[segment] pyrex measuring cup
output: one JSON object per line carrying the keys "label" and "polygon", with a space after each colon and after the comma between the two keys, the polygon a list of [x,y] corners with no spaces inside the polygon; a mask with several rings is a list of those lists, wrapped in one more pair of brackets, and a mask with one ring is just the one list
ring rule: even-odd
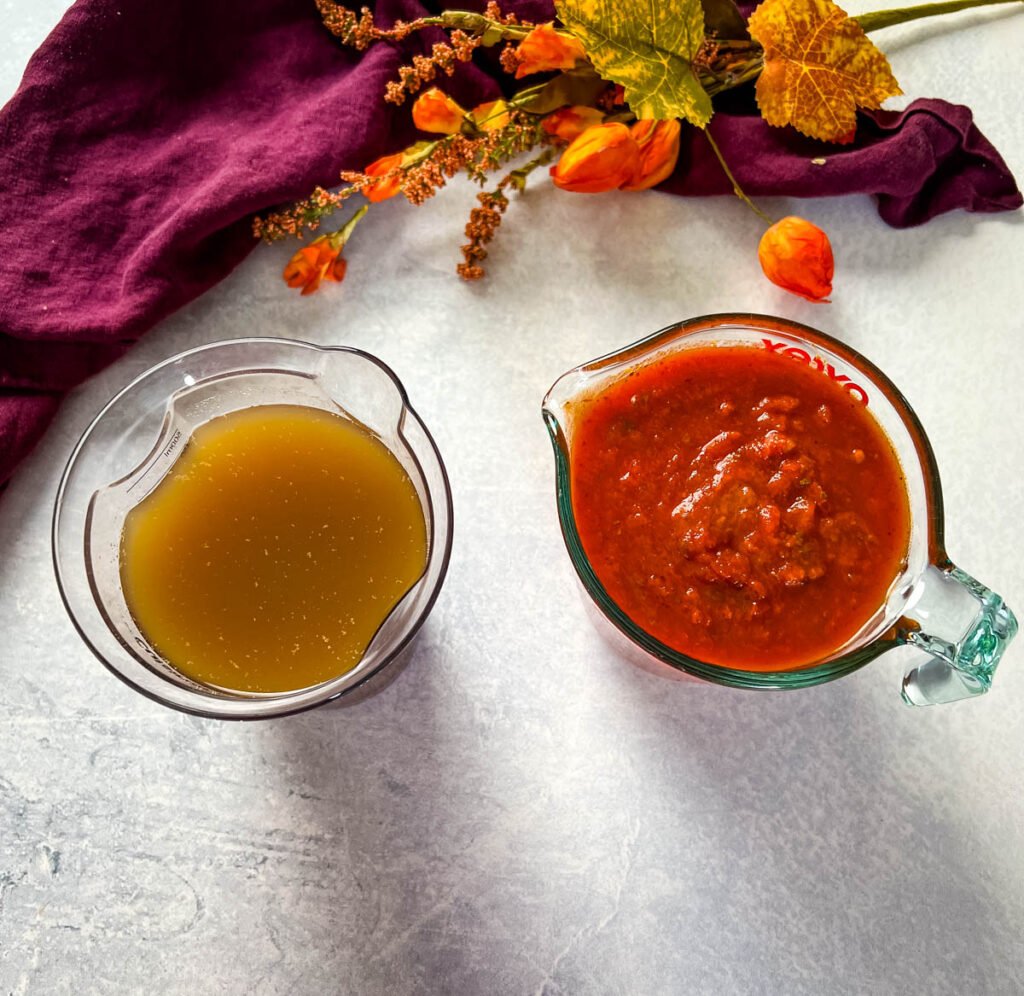
{"label": "pyrex measuring cup", "polygon": [[[115,674],[137,690],[162,703],[198,715],[237,719],[272,717],[309,708],[343,695],[396,659],[418,630],[434,603],[447,570],[452,538],[452,502],[446,471],[431,436],[412,408],[402,385],[388,367],[371,355],[348,347],[320,347],[287,339],[251,338],[214,343],[179,354],[148,370],[112,399],[89,426],[73,452],[58,489],[53,524],[53,554],[58,583],[71,620],[94,653]],[[120,542],[125,515],[162,481],[196,427],[214,417],[254,405],[297,405],[322,409],[355,419],[371,430],[401,463],[416,489],[427,524],[428,552],[425,572],[385,619],[354,670],[312,687],[281,693],[233,692],[201,685],[172,668],[142,635],[127,606],[120,581]]]}
{"label": "pyrex measuring cup", "polygon": [[[982,694],[989,689],[997,664],[1017,629],[1017,621],[1000,597],[951,563],[945,552],[942,495],[933,452],[918,419],[895,385],[876,367],[850,347],[821,332],[784,319],[748,314],[724,314],[693,319],[670,327],[625,348],[568,371],[553,386],[543,402],[543,414],[554,447],[558,513],[565,543],[581,582],[598,608],[621,634],[648,656],[701,679],[741,688],[797,688],[816,684],[846,675],[896,646],[909,645],[922,651],[903,678],[903,699],[913,705],[939,704]],[[575,412],[609,385],[637,368],[681,350],[714,345],[744,344],[773,351],[812,368],[835,381],[868,407],[891,441],[904,471],[911,511],[911,535],[906,561],[874,615],[851,640],[827,657],[793,670],[747,671],[711,664],[671,648],[640,627],[606,592],[585,553],[574,519],[570,469]]]}

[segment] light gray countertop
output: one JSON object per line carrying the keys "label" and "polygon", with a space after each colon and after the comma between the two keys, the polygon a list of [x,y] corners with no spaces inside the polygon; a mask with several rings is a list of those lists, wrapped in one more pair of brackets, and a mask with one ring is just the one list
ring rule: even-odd
{"label": "light gray countertop", "polygon": [[[0,503],[0,993],[351,993],[355,994],[1024,993],[1024,638],[1008,652],[990,695],[948,707],[912,710],[899,700],[900,652],[835,683],[796,693],[745,692],[658,676],[617,659],[590,624],[556,523],[551,452],[538,410],[545,390],[563,370],[683,317],[730,310],[778,313],[836,333],[878,363],[901,386],[927,428],[944,474],[950,555],[1024,612],[1020,511],[1024,504],[1021,331],[1022,216],[948,215],[914,231],[887,229],[867,198],[765,204],[777,216],[796,209],[829,231],[838,257],[834,304],[816,307],[779,292],[761,277],[755,257],[760,222],[734,198],[695,202],[656,193],[578,197],[540,184],[508,213],[484,283],[467,287],[452,272],[474,191],[458,182],[420,210],[396,199],[373,210],[357,233],[344,286],[301,299],[278,278],[292,246],[259,250],[224,283],[158,327],[118,363],[75,391]],[[393,366],[437,440],[451,475],[456,510],[454,555],[445,588],[405,667],[359,700],[268,723],[236,724],[196,719],[156,706],[116,680],[83,647],[61,607],[50,564],[49,523],[55,486],[73,443],[105,400],[146,367],[188,346],[243,335],[277,335],[362,347]],[[941,96],[973,107],[981,127],[1024,179],[1024,128],[1016,69],[1024,43],[1024,15],[1012,10],[963,16],[957,37],[930,22],[878,36],[909,96]],[[0,99],[13,92],[25,60],[62,12],[60,1],[0,7]]]}

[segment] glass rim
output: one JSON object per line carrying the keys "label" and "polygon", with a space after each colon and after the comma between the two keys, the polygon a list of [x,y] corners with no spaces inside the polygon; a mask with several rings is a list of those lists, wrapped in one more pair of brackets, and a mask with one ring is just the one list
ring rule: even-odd
{"label": "glass rim", "polygon": [[[72,449],[66,462],[56,491],[51,519],[51,557],[59,594],[67,615],[83,643],[104,667],[133,690],[164,707],[202,718],[235,721],[260,721],[298,714],[334,701],[358,689],[398,659],[416,636],[437,601],[449,568],[453,543],[454,509],[450,479],[443,459],[431,432],[411,404],[405,386],[388,364],[373,354],[357,347],[340,345],[322,345],[288,337],[249,336],[213,341],[178,352],[145,369],[111,397],[89,422]],[[216,707],[202,708],[171,700],[137,682],[114,663],[96,646],[83,627],[68,594],[59,531],[67,486],[79,458],[91,435],[112,408],[148,380],[169,366],[191,356],[235,346],[263,344],[286,348],[295,347],[321,353],[342,352],[358,356],[374,364],[391,380],[399,395],[402,407],[401,422],[409,415],[420,428],[436,460],[443,487],[443,505],[448,523],[439,557],[438,575],[426,600],[406,632],[375,666],[348,684],[343,684],[330,694],[289,706],[289,700],[325,689],[349,675],[350,671],[320,684],[286,692],[262,694],[254,698],[231,699],[232,703],[281,704],[283,708],[252,714],[219,711]],[[394,607],[385,620],[391,617],[417,585],[425,581],[430,564],[429,558],[423,575]],[[225,699],[212,694],[207,697],[212,704]],[[424,481],[430,503],[434,503],[434,494]],[[169,680],[149,668],[150,673],[171,685]],[[97,603],[96,607],[102,616],[104,610]],[[134,659],[134,663],[145,666],[145,662]],[[432,515],[431,532],[437,515]],[[194,695],[204,694],[188,689]]]}
{"label": "glass rim", "polygon": [[584,550],[576,525],[572,503],[569,449],[563,428],[552,406],[552,396],[562,380],[575,374],[595,373],[636,359],[638,368],[655,348],[699,332],[728,327],[786,334],[829,349],[866,374],[883,393],[907,429],[917,455],[925,487],[928,562],[940,566],[949,563],[944,550],[944,514],[940,479],[934,453],[920,420],[901,391],[880,368],[849,345],[824,332],[790,319],[750,312],[728,312],[701,316],[673,323],[634,342],[567,370],[555,381],[542,402],[542,414],[554,450],[556,467],[556,503],[561,531],[570,559],[585,590],[606,619],[637,647],[671,667],[712,682],[738,688],[800,688],[816,685],[847,675],[904,641],[898,617],[888,628],[864,644],[825,661],[786,670],[749,671],[706,662],[668,646],[633,621],[604,588]]}

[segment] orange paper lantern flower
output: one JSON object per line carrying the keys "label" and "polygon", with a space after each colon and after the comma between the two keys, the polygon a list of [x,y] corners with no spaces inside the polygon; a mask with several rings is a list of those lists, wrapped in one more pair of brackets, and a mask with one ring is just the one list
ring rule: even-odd
{"label": "orange paper lantern flower", "polygon": [[665,180],[673,171],[677,163],[680,147],[680,121],[676,119],[668,120],[641,120],[632,125],[630,131],[640,150],[640,167],[631,180],[622,186],[622,190],[633,191],[646,190]]}
{"label": "orange paper lantern flower", "polygon": [[559,161],[550,171],[553,182],[559,188],[573,192],[594,193],[617,189],[633,177],[640,165],[640,149],[627,127],[619,122],[592,126],[576,138],[563,153]]}
{"label": "orange paper lantern flower", "polygon": [[592,107],[577,105],[558,109],[544,117],[541,123],[544,130],[549,134],[570,142],[592,126],[602,123],[604,115],[602,111]]}
{"label": "orange paper lantern flower", "polygon": [[423,131],[448,135],[458,133],[461,129],[466,117],[466,112],[459,104],[434,86],[419,96],[413,105],[412,115],[415,126]]}
{"label": "orange paper lantern flower", "polygon": [[510,115],[507,102],[500,99],[484,103],[473,108],[469,114],[469,118],[473,125],[481,131],[493,131],[506,127],[510,122]]}
{"label": "orange paper lantern flower", "polygon": [[289,287],[300,288],[303,296],[315,293],[323,280],[339,283],[343,281],[348,264],[341,254],[355,227],[368,210],[368,206],[363,205],[341,229],[321,236],[294,254],[284,268],[283,277]]}
{"label": "orange paper lantern flower", "polygon": [[328,236],[322,236],[309,245],[301,249],[290,259],[283,272],[284,279],[289,287],[297,288],[301,287],[303,296],[314,293],[324,279],[335,282],[341,282],[344,278],[347,266],[346,261],[340,256],[341,247],[335,248],[330,245]]}
{"label": "orange paper lantern flower", "polygon": [[586,60],[586,54],[582,44],[576,37],[556,31],[552,22],[538,26],[529,32],[519,45],[517,51],[518,62],[516,70],[516,78],[544,71],[573,69],[577,61]]}
{"label": "orange paper lantern flower", "polygon": [[760,241],[758,255],[763,271],[770,281],[788,291],[813,302],[827,302],[832,289],[834,261],[831,245],[826,234],[812,223],[795,216],[788,216],[769,227]]}
{"label": "orange paper lantern flower", "polygon": [[[362,193],[370,201],[376,203],[387,199],[397,194],[401,190],[402,178],[400,174],[379,180],[363,188]],[[382,177],[401,166],[404,157],[403,153],[397,153],[379,158],[364,169],[366,175],[376,177]]]}

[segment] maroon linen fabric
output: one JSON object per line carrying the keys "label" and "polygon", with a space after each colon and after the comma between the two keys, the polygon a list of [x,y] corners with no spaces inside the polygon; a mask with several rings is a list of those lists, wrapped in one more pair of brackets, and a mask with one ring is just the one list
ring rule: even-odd
{"label": "maroon linen fabric", "polygon": [[[343,49],[322,28],[311,0],[183,0],[141,4],[109,0],[78,0],[30,61],[17,94],[0,113],[0,387],[0,485],[39,437],[64,392],[119,355],[137,336],[223,278],[253,248],[251,215],[305,194],[316,184],[333,185],[341,168],[358,168],[411,140],[407,108],[393,109],[381,99],[400,62],[437,40],[437,32],[414,35],[401,46],[378,45],[361,54]],[[770,129],[740,100],[727,101],[711,126],[743,185],[751,194],[834,195],[855,192],[877,194],[881,216],[892,225],[912,225],[949,210],[994,211],[1020,207],[1021,194],[1003,161],[974,125],[969,110],[939,101],[917,101],[903,114],[881,112],[866,118],[854,145],[840,149],[820,145],[788,131]],[[684,195],[726,194],[729,190],[700,133],[690,129],[679,169],[663,188]],[[499,84],[482,66],[464,66],[450,88],[467,105],[497,96]],[[379,18],[416,17],[426,8],[415,0],[385,0],[375,5]],[[519,0],[505,5],[536,21],[552,17],[550,0]]]}
{"label": "maroon linen fabric", "polygon": [[[880,111],[861,113],[855,142],[847,146],[825,145],[789,129],[768,128],[757,114],[718,113],[708,126],[742,188],[750,195],[816,197],[858,193],[876,195],[880,217],[897,228],[919,225],[946,211],[996,212],[1020,208],[1022,197],[1003,159],[975,125],[969,108],[934,99],[917,99],[902,112]],[[732,194],[732,189],[702,132],[689,129],[679,169],[659,188],[686,195]]]}

